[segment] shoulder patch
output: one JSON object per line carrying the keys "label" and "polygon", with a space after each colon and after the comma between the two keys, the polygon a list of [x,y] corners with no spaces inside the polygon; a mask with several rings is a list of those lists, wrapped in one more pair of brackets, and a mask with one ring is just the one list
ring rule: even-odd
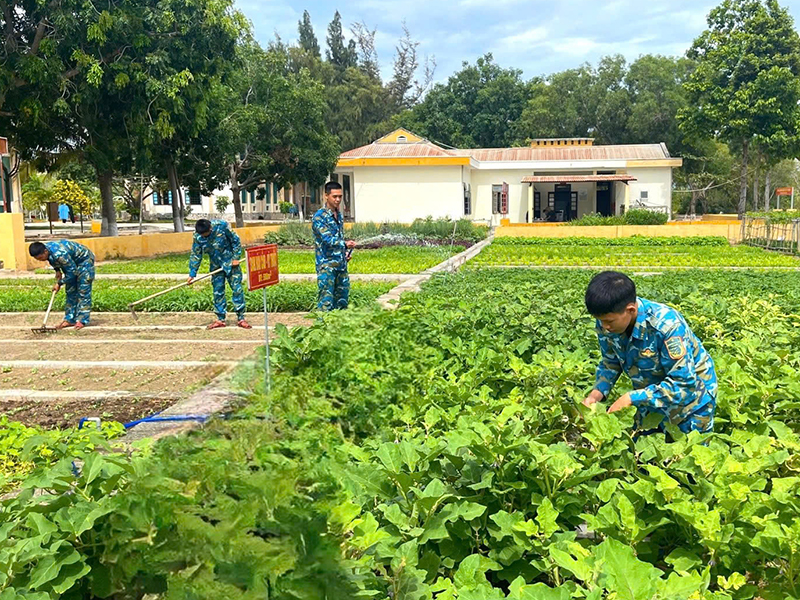
{"label": "shoulder patch", "polygon": [[674,360],[678,360],[684,357],[686,353],[686,347],[681,337],[673,336],[664,341],[669,355]]}

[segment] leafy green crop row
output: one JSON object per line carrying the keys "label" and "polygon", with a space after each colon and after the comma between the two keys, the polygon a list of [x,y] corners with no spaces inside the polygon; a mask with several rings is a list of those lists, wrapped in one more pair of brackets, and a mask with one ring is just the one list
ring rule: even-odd
{"label": "leafy green crop row", "polygon": [[603,216],[599,214],[589,214],[567,223],[572,226],[610,226],[633,225],[662,225],[667,223],[669,216],[665,213],[652,211],[645,209],[631,209],[622,215],[612,216]]}
{"label": "leafy green crop row", "polygon": [[493,245],[512,246],[583,246],[612,247],[670,247],[674,246],[681,247],[712,246],[727,247],[731,246],[726,238],[721,236],[708,236],[686,237],[679,236],[659,237],[646,237],[638,235],[628,237],[616,238],[573,237],[555,238],[546,238],[498,237],[493,241]]}
{"label": "leafy green crop row", "polygon": [[[46,431],[17,422],[0,415],[0,496],[14,487],[38,466],[51,464],[61,448],[73,452],[79,452],[83,449],[93,450],[96,436],[88,429],[78,434],[71,431]],[[121,424],[109,422],[102,425],[102,436],[103,440],[116,438],[123,430]]]}
{"label": "leafy green crop row", "polygon": [[751,212],[747,213],[747,216],[760,219],[765,219],[769,222],[774,223],[788,223],[795,220],[800,220],[800,210],[786,210],[784,211],[758,212]]}
{"label": "leafy green crop row", "polygon": [[800,282],[793,273],[680,273],[638,279],[641,296],[677,305],[714,356],[720,377],[717,434],[630,437],[631,411],[615,416],[581,407],[598,357],[592,323],[581,305],[590,272],[483,270],[434,278],[420,294],[406,296],[398,311],[352,311],[328,315],[322,323],[289,332],[282,328],[273,347],[274,387],[268,399],[257,393],[231,420],[218,422],[191,436],[162,441],[140,456],[85,453],[82,470],[75,474],[70,452],[51,470],[36,469],[20,497],[0,504],[0,594],[50,598],[133,597],[156,593],[168,598],[348,599],[358,597],[453,600],[610,598],[634,600],[797,598],[800,576],[798,371],[800,361]]}
{"label": "leafy green crop row", "polygon": [[[487,227],[478,225],[467,219],[462,219],[455,221],[448,219],[434,219],[429,217],[425,219],[416,219],[412,224],[392,223],[355,223],[347,229],[345,234],[348,239],[362,240],[384,234],[391,234],[415,237],[426,240],[451,240],[470,242],[478,242],[486,238],[488,231]],[[314,238],[310,223],[290,222],[282,224],[278,232],[268,233],[265,237],[265,242],[291,246],[314,246]]]}
{"label": "leafy green crop row", "polygon": [[[95,280],[93,287],[93,310],[97,312],[124,312],[132,302],[176,284],[174,280],[147,279],[143,280]],[[7,279],[0,281],[0,312],[43,311],[47,306],[51,291],[50,282],[41,280]],[[213,298],[210,284],[201,282],[193,286],[180,289],[142,304],[136,309],[142,312],[176,312],[213,311]],[[267,305],[270,312],[300,312],[313,310],[317,301],[317,287],[314,281],[281,282],[267,289]],[[392,282],[367,282],[357,281],[351,283],[350,305],[356,307],[369,305],[378,297],[397,285]],[[248,311],[263,311],[263,296],[261,291],[249,292],[245,290],[246,306]],[[63,310],[66,295],[61,291],[56,297],[53,311]],[[230,300],[230,288],[226,292]]]}
{"label": "leafy green crop row", "polygon": [[[410,247],[404,246],[392,246],[378,249],[356,249],[348,266],[351,274],[367,274],[418,273],[435,265],[464,250],[461,246]],[[148,259],[135,259],[106,262],[97,266],[96,272],[102,274],[161,274],[188,273],[189,254],[185,253],[161,256]],[[281,273],[292,274],[315,274],[314,250],[296,250],[280,249],[279,254],[279,266]],[[51,273],[52,269],[43,268],[36,271],[38,273]],[[208,263],[206,258],[203,265],[203,271],[208,272]]]}
{"label": "leafy green crop row", "polygon": [[800,267],[800,261],[795,257],[773,253],[758,248],[743,246],[725,247],[713,245],[705,246],[663,246],[583,245],[539,244],[529,245],[493,243],[479,254],[470,264],[488,266],[517,266],[538,265],[561,266],[609,266],[700,267]]}

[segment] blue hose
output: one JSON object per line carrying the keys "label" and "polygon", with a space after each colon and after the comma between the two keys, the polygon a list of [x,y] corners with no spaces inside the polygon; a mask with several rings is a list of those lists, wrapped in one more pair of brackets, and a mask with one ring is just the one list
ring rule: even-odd
{"label": "blue hose", "polygon": [[[127,430],[141,423],[162,422],[177,422],[196,421],[202,423],[208,420],[211,416],[203,415],[174,415],[158,416],[162,414],[159,412],[147,417],[129,422],[124,424],[124,428]],[[86,421],[97,421],[98,418],[81,418],[77,429],[82,429]]]}

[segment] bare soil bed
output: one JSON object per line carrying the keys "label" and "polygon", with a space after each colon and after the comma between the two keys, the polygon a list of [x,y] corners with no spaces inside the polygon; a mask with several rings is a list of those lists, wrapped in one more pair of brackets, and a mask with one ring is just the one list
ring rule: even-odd
{"label": "bare soil bed", "polygon": [[101,399],[78,400],[70,399],[49,401],[13,400],[0,402],[1,412],[13,419],[30,426],[35,425],[47,428],[62,428],[76,426],[83,417],[98,417],[105,421],[118,421],[124,423],[150,416],[167,408],[176,402],[172,398],[105,398]]}
{"label": "bare soil bed", "polygon": [[93,342],[89,340],[77,340],[65,339],[57,344],[32,344],[25,340],[3,343],[3,360],[51,360],[90,361],[95,360],[112,361],[225,361],[238,360],[248,355],[257,347],[263,344],[263,340],[255,339],[245,343],[229,340],[222,343],[211,343],[199,339],[195,341],[179,343],[161,340],[166,343],[140,342],[126,342],[108,340],[104,342]]}
{"label": "bare soil bed", "polygon": [[146,368],[128,369],[116,369],[104,367],[88,367],[84,369],[56,368],[3,368],[0,374],[0,414],[5,412],[3,391],[12,389],[52,391],[111,391],[150,392],[155,393],[164,391],[190,393],[206,385],[224,370],[223,366],[210,365],[206,367],[171,369]]}

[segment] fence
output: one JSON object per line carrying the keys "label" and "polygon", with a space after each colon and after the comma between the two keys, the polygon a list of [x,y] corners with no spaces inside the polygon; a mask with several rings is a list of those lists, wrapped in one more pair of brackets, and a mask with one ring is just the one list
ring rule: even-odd
{"label": "fence", "polygon": [[800,253],[800,219],[782,223],[775,223],[768,219],[745,217],[742,223],[742,243],[771,250],[795,254]]}

